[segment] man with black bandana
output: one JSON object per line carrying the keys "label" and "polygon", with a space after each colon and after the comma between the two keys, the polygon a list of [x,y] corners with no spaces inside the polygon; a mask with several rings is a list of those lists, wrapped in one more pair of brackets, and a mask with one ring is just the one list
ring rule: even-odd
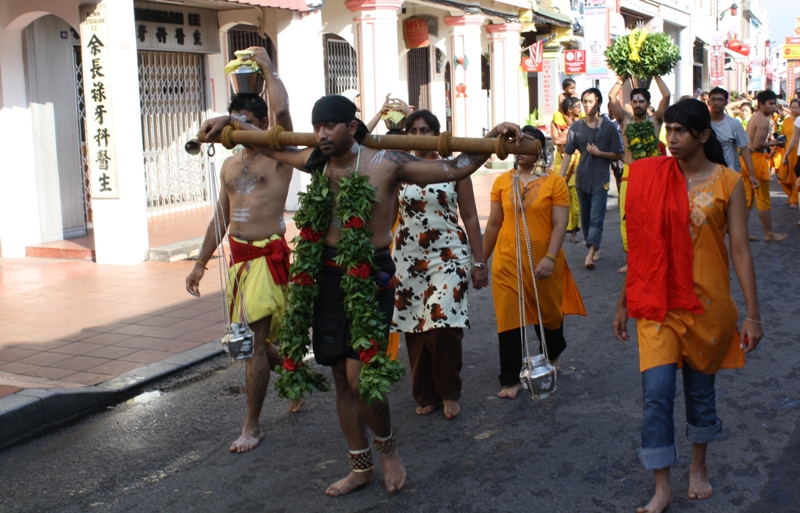
{"label": "man with black bandana", "polygon": [[[366,127],[356,117],[356,105],[343,96],[326,96],[317,101],[311,113],[317,147],[300,150],[291,147],[276,152],[266,147],[258,147],[264,155],[306,172],[327,174],[335,203],[341,179],[357,174],[367,177],[374,188],[376,197],[367,226],[372,235],[370,241],[375,249],[375,262],[382,272],[390,278],[395,269],[388,249],[392,241],[393,198],[399,182],[423,184],[448,182],[465,178],[478,169],[490,155],[461,154],[458,158],[443,161],[424,160],[401,151],[377,150],[362,146],[358,143],[367,133]],[[374,480],[366,426],[372,431],[376,444],[394,446],[388,402],[367,403],[358,396],[359,377],[363,364],[349,345],[349,329],[341,304],[334,304],[337,297],[340,303],[342,294],[334,268],[325,266],[328,271],[320,284],[319,300],[315,304],[314,350],[317,361],[332,368],[336,390],[336,403],[339,420],[350,450],[353,473],[327,487],[326,494],[333,496],[343,495]],[[406,472],[395,450],[380,452],[385,485],[388,492],[400,491],[405,481]],[[328,228],[323,237],[326,245],[325,259],[330,262],[335,254],[341,231],[337,217],[333,214]],[[389,282],[382,288],[379,303],[387,330],[392,318],[394,290]],[[211,139],[230,122],[226,116],[207,121],[201,130]],[[501,133],[519,140],[523,137],[517,125],[502,123],[485,136],[496,137]],[[259,130],[241,123],[240,129]]]}

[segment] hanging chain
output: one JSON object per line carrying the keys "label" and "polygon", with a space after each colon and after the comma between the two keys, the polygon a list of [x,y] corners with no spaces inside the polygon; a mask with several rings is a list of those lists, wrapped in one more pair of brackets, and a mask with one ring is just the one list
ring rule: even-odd
{"label": "hanging chain", "polygon": [[521,181],[518,175],[514,175],[512,184],[513,198],[513,205],[515,213],[515,225],[517,272],[519,306],[520,316],[520,327],[523,341],[522,348],[523,361],[530,356],[528,343],[527,317],[526,312],[524,282],[524,267],[522,255],[520,228],[520,217],[522,222],[527,252],[528,260],[534,291],[537,313],[539,322],[542,351],[547,363],[550,363],[546,341],[546,337],[541,312],[537,284],[534,272],[535,268],[532,255],[529,230],[524,212],[524,204],[521,189]]}
{"label": "hanging chain", "polygon": [[[221,299],[222,300],[226,333],[231,333],[231,322],[232,316],[230,308],[235,306],[236,300],[232,297],[232,304],[229,308],[227,299],[227,292],[230,287],[230,278],[229,273],[225,267],[228,261],[225,249],[225,241],[230,248],[229,232],[227,228],[228,224],[224,217],[219,200],[218,187],[223,184],[217,184],[217,176],[213,158],[215,154],[214,144],[209,144],[207,152],[211,173],[210,183],[211,187],[211,198],[214,205],[214,216],[215,236],[220,255],[217,260],[220,277]],[[240,295],[241,317],[242,321],[247,324],[244,305],[244,292],[239,283],[237,272],[234,276],[237,289]]]}

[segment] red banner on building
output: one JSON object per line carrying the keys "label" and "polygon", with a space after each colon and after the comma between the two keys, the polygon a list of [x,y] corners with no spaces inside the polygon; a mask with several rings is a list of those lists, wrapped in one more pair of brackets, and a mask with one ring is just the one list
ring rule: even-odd
{"label": "red banner on building", "polygon": [[564,51],[564,70],[566,74],[582,74],[586,73],[586,54],[585,50],[576,50],[568,49]]}
{"label": "red banner on building", "polygon": [[529,57],[523,58],[523,62],[522,64],[524,69],[529,72],[534,72],[541,73],[543,70],[542,66],[544,50],[544,41],[541,40],[528,47]]}
{"label": "red banner on building", "polygon": [[406,48],[411,49],[428,47],[430,45],[427,21],[425,18],[417,17],[412,17],[403,21],[403,32]]}

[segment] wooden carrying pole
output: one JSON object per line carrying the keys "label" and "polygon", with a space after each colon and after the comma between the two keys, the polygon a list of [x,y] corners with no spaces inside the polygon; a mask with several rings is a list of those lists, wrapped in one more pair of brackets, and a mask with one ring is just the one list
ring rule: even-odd
{"label": "wooden carrying pole", "polygon": [[[454,137],[448,132],[444,132],[437,136],[373,135],[366,135],[360,142],[364,146],[375,149],[414,151],[437,151],[441,157],[449,157],[454,152],[477,154],[496,154],[502,161],[510,154],[540,155],[541,143],[534,139],[524,139],[518,144],[501,135],[496,138],[470,138]],[[235,130],[233,126],[227,125],[221,134],[208,141],[203,133],[198,134],[198,141],[208,143],[221,142],[225,148],[231,149],[238,144],[254,146],[268,146],[274,151],[279,151],[288,146],[309,147],[316,146],[317,142],[313,133],[285,132],[281,126],[272,127],[268,131],[246,130]]]}

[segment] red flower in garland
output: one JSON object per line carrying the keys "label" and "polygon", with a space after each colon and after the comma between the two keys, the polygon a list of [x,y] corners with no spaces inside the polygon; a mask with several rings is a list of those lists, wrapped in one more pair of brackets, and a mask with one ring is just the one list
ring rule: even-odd
{"label": "red flower in garland", "polygon": [[367,263],[361,263],[357,267],[349,269],[348,273],[356,278],[367,279],[370,277],[371,269],[370,265]]}
{"label": "red flower in garland", "polygon": [[364,227],[364,223],[362,219],[360,217],[354,216],[347,220],[345,224],[345,228],[355,228],[359,229]]}
{"label": "red flower in garland", "polygon": [[314,285],[314,280],[311,276],[304,272],[300,272],[292,278],[292,282],[298,285],[303,286],[309,286]]}
{"label": "red flower in garland", "polygon": [[322,236],[322,232],[318,232],[313,230],[310,226],[306,226],[300,230],[300,234],[301,238],[305,240],[313,243],[317,243]]}
{"label": "red flower in garland", "polygon": [[298,367],[298,366],[291,358],[285,357],[283,363],[283,368],[287,370],[288,371],[295,371]]}
{"label": "red flower in garland", "polygon": [[359,357],[362,362],[368,365],[371,361],[377,354],[380,347],[378,343],[373,339],[371,339],[370,342],[372,346],[369,349],[361,350],[359,354]]}

